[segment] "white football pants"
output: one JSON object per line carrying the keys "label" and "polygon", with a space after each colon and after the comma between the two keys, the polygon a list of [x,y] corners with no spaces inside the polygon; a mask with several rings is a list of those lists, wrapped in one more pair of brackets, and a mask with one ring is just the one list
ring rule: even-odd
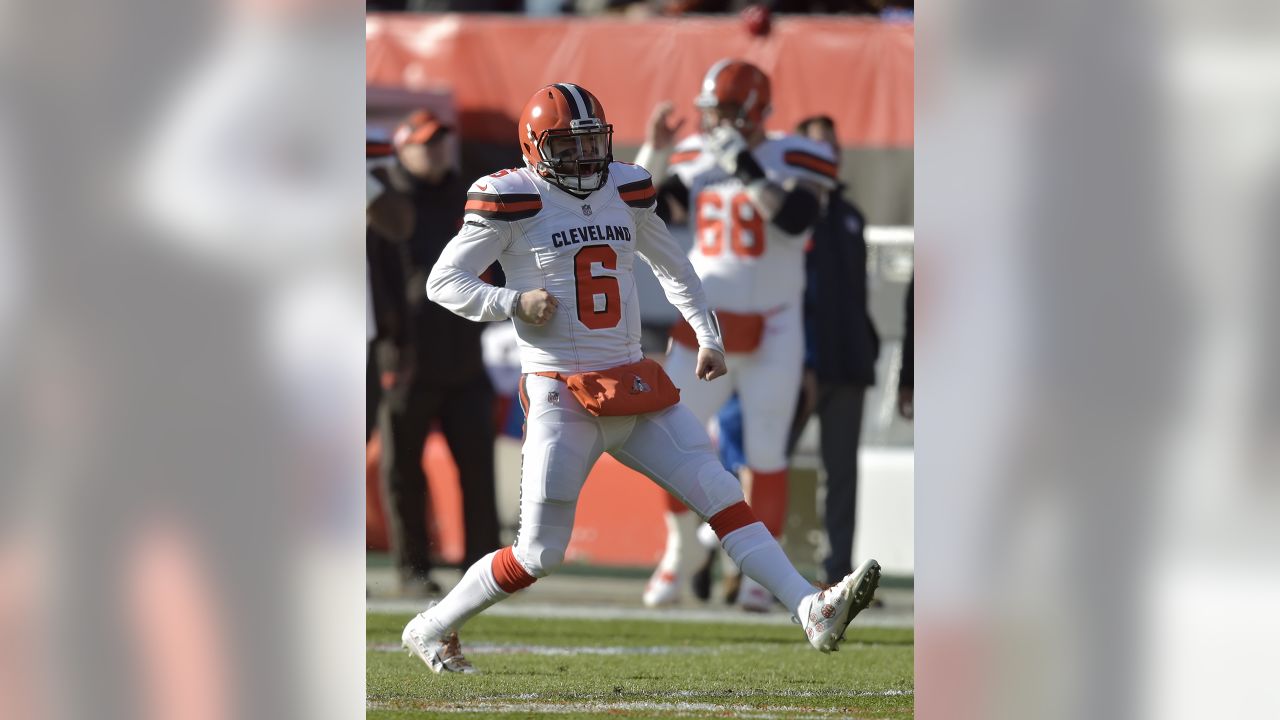
{"label": "white football pants", "polygon": [[602,453],[607,452],[627,466],[643,474],[674,495],[705,520],[720,511],[744,499],[738,480],[721,466],[703,424],[681,403],[654,414],[620,417],[594,417],[582,407],[561,381],[529,374],[522,379],[522,391],[528,402],[526,430],[522,456],[520,524],[513,550],[517,561],[535,577],[544,577],[561,564],[571,536],[578,497],[588,474]]}
{"label": "white football pants", "polygon": [[[738,480],[721,466],[702,424],[681,404],[647,415],[620,417],[595,417],[582,408],[562,382],[529,374],[520,381],[527,422],[522,456],[520,525],[514,546],[494,552],[472,565],[455,588],[423,616],[441,637],[449,628],[458,629],[472,616],[561,566],[571,536],[578,497],[589,471],[605,451],[627,466],[643,474],[674,495],[705,520],[718,515],[723,548],[744,573],[764,586],[797,615],[814,588],[796,571],[763,523],[756,520],[744,501]],[[506,561],[513,560],[525,573],[513,572]]]}

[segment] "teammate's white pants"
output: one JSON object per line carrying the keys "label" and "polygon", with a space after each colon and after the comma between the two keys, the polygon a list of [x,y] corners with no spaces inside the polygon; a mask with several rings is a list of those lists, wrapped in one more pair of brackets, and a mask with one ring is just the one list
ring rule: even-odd
{"label": "teammate's white pants", "polygon": [[802,319],[799,305],[794,305],[767,317],[761,344],[753,353],[731,353],[725,358],[730,372],[725,376],[709,383],[695,377],[697,350],[674,343],[665,365],[668,374],[681,391],[681,400],[705,427],[736,390],[742,406],[744,429],[744,448],[748,466],[758,472],[773,472],[787,468],[786,445],[802,378],[804,345]]}

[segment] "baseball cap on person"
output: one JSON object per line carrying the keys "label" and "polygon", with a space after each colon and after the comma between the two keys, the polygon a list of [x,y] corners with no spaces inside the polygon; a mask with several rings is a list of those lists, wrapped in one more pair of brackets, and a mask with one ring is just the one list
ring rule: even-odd
{"label": "baseball cap on person", "polygon": [[425,144],[441,134],[453,130],[428,110],[419,110],[408,116],[396,129],[393,135],[393,144],[397,147],[413,144]]}

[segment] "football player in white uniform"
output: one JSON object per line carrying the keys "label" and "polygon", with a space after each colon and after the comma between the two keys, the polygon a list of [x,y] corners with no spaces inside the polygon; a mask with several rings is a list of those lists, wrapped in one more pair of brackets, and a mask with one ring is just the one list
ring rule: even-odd
{"label": "football player in white uniform", "polygon": [[[476,562],[447,596],[409,622],[402,635],[404,646],[437,673],[475,671],[460,651],[457,631],[469,618],[558,568],[571,536],[577,499],[590,469],[604,451],[656,482],[709,522],[734,562],[779,597],[801,622],[812,646],[825,652],[834,649],[850,619],[868,604],[879,580],[879,565],[872,559],[829,590],[815,592],[748,508],[736,479],[720,466],[702,424],[678,400],[678,393],[656,363],[642,359],[640,323],[632,266],[638,259],[649,264],[697,337],[696,360],[683,371],[707,381],[726,373],[721,342],[696,273],[655,212],[655,187],[643,167],[612,161],[612,131],[599,101],[579,85],[560,83],[540,88],[526,106],[519,123],[519,139],[526,165],[482,178],[471,186],[463,228],[445,249],[427,281],[429,299],[474,321],[514,320],[522,362],[521,397],[527,420],[522,462],[520,524],[516,541]],[[508,286],[495,288],[478,277],[497,259],[502,265]],[[659,408],[635,411],[661,395],[669,389]]]}
{"label": "football player in white uniform", "polygon": [[[672,347],[667,365],[682,391],[682,398],[702,424],[708,423],[736,390],[742,404],[751,507],[775,538],[781,536],[787,508],[787,438],[803,375],[803,305],[805,244],[818,215],[822,195],[836,186],[836,163],[830,147],[800,136],[765,134],[764,123],[770,104],[770,80],[758,67],[742,61],[725,59],[709,68],[695,102],[701,113],[703,131],[670,148],[675,130],[665,122],[671,107],[659,107],[637,163],[650,169],[659,182],[659,212],[666,220],[687,220],[696,240],[689,255],[721,324],[729,366],[728,383],[690,383],[689,372],[696,360],[697,347],[689,324],[678,322],[672,333]],[[678,602],[697,523],[673,497],[667,515],[667,548],[643,595],[650,607]],[[772,606],[772,594],[746,576],[737,594],[744,609],[762,611]]]}

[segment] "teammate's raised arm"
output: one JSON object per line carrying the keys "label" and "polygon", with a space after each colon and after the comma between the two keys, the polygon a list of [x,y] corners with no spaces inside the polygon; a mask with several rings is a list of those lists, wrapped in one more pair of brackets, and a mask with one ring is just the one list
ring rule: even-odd
{"label": "teammate's raised arm", "polygon": [[675,105],[669,101],[664,101],[656,105],[649,120],[645,141],[637,155],[636,164],[646,168],[659,183],[665,178],[668,164],[679,131],[685,122],[683,118],[672,122],[671,117]]}
{"label": "teammate's raised arm", "polygon": [[[671,118],[675,106],[669,101],[664,101],[655,106],[650,118],[645,140],[636,157],[635,163],[649,171],[657,191],[657,214],[664,222],[681,224],[687,221],[689,206],[689,193],[682,180],[671,168],[673,153],[677,148],[676,137],[686,120],[680,119],[673,122]],[[697,141],[695,136],[685,142]],[[685,157],[691,153],[684,152]]]}

